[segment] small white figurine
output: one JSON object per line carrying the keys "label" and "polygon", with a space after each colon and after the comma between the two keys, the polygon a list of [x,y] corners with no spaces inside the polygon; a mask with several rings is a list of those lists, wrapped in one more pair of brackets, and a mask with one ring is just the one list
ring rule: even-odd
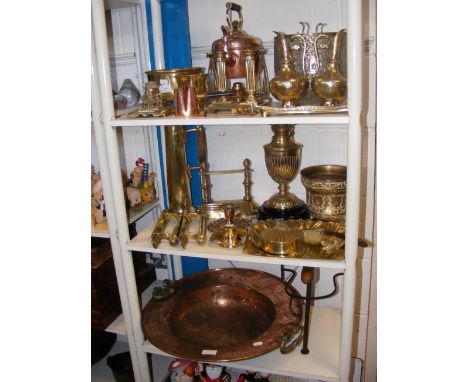
{"label": "small white figurine", "polygon": [[142,199],[141,198],[141,194],[139,189],[130,186],[126,188],[127,198],[130,204],[130,207],[140,206],[141,204]]}

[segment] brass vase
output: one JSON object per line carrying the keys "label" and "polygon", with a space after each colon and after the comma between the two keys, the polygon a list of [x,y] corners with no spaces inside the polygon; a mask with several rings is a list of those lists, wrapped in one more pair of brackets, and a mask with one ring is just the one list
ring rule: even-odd
{"label": "brass vase", "polygon": [[306,77],[297,72],[294,67],[294,63],[291,54],[289,44],[285,37],[284,33],[275,31],[278,39],[279,55],[279,62],[280,66],[278,74],[270,81],[269,85],[271,93],[279,100],[282,102],[283,108],[288,107],[293,107],[298,105],[299,101],[304,94],[307,88],[307,81]]}
{"label": "brass vase", "polygon": [[275,182],[279,183],[279,191],[270,197],[259,209],[259,219],[288,219],[292,218],[297,219],[304,219],[308,218],[308,212],[305,203],[292,193],[289,192],[289,183],[297,176],[301,162],[302,149],[303,145],[294,141],[294,131],[295,125],[283,124],[271,125],[271,128],[274,133],[272,140],[269,144],[264,145],[266,166],[269,174]]}
{"label": "brass vase", "polygon": [[322,101],[324,106],[330,106],[328,107],[336,106],[345,102],[347,98],[347,79],[340,73],[338,55],[340,48],[341,40],[343,33],[347,30],[343,29],[336,33],[333,43],[333,52],[332,57],[325,71],[312,79],[312,89]]}

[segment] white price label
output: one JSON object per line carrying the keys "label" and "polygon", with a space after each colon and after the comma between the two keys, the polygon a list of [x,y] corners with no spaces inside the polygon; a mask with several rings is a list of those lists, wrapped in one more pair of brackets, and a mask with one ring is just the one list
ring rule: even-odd
{"label": "white price label", "polygon": [[159,89],[160,93],[173,93],[173,90],[168,80],[166,79],[161,79],[160,81],[160,85]]}

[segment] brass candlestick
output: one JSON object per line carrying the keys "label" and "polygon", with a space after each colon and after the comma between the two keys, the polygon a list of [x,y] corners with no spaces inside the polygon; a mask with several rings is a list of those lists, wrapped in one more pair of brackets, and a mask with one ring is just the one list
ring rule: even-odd
{"label": "brass candlestick", "polygon": [[288,219],[292,218],[297,219],[302,218],[307,219],[309,216],[305,203],[296,196],[289,192],[289,184],[296,176],[300,168],[302,149],[303,145],[294,141],[294,131],[295,125],[272,125],[271,128],[274,133],[272,140],[269,144],[264,145],[266,166],[269,174],[275,182],[279,183],[279,192],[271,196],[259,209],[259,219],[264,219],[268,218],[277,219]]}

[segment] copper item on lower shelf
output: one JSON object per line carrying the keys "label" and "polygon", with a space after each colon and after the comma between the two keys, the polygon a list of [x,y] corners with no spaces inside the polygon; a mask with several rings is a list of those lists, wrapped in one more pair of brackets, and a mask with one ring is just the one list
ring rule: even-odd
{"label": "copper item on lower shelf", "polygon": [[142,326],[145,337],[158,349],[181,358],[207,362],[226,362],[247,359],[267,353],[280,347],[284,339],[299,326],[302,318],[302,303],[286,295],[283,281],[278,277],[265,272],[248,269],[229,268],[211,270],[195,274],[178,280],[177,292],[166,299],[161,301],[151,300],[144,309],[142,315]]}

